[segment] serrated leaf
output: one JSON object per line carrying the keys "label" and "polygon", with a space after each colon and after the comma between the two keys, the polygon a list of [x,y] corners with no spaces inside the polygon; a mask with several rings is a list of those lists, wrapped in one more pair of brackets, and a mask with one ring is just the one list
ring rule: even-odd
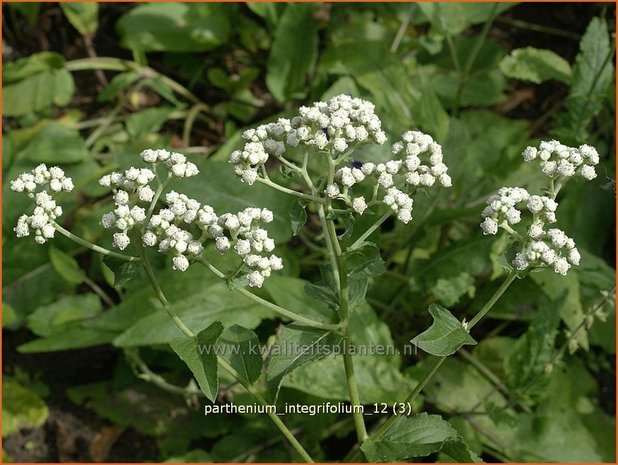
{"label": "serrated leaf", "polygon": [[569,63],[563,58],[551,50],[539,49],[532,47],[528,47],[512,50],[510,54],[502,59],[499,66],[501,71],[508,77],[532,82],[538,84],[553,79],[566,83],[570,83],[572,71]]}
{"label": "serrated leaf", "polygon": [[51,245],[49,252],[50,261],[54,269],[68,282],[74,284],[78,284],[84,281],[85,273],[79,266],[77,262],[72,256],[61,250]]}
{"label": "serrated leaf", "polygon": [[81,35],[92,35],[98,29],[98,19],[99,5],[95,2],[82,2],[70,3],[60,2],[60,6],[63,12],[69,21]]}
{"label": "serrated leaf", "polygon": [[267,372],[267,379],[273,401],[277,398],[281,384],[284,378],[298,368],[312,361],[321,359],[328,355],[327,351],[338,345],[341,340],[341,335],[328,331],[292,324],[284,327],[275,344],[270,350],[270,357]]}
{"label": "serrated leaf", "polygon": [[458,349],[464,345],[475,345],[476,341],[471,337],[460,321],[456,318],[446,309],[436,304],[432,304],[428,309],[434,320],[430,328],[425,331],[411,340],[412,344],[430,354],[437,356],[447,356],[455,353]]}
{"label": "serrated leaf", "polygon": [[455,441],[459,439],[457,431],[439,416],[423,413],[410,417],[398,416],[378,439],[370,439],[362,444],[361,448],[370,462],[402,462],[415,457],[424,457],[438,451],[449,441]]}
{"label": "serrated leaf", "polygon": [[362,279],[380,275],[386,271],[384,261],[381,257],[379,247],[370,244],[352,252],[347,258],[350,279]]}
{"label": "serrated leaf", "polygon": [[276,31],[267,66],[266,83],[268,88],[275,98],[281,102],[293,97],[304,96],[306,92],[306,79],[317,58],[318,50],[318,36],[317,23],[313,16],[318,4],[303,4],[289,3],[278,22]]}
{"label": "serrated leaf", "polygon": [[588,128],[593,118],[602,110],[604,101],[608,96],[607,92],[614,73],[613,58],[614,52],[610,46],[610,38],[606,21],[600,18],[593,18],[580,42],[580,51],[577,56],[573,71],[572,82],[568,97],[565,102],[565,110],[557,117],[555,134],[571,144],[584,143],[588,136]]}
{"label": "serrated leaf", "polygon": [[173,340],[170,345],[176,353],[187,365],[195,377],[201,390],[208,399],[214,402],[217,396],[218,390],[218,366],[217,355],[214,349],[216,343],[223,331],[223,326],[220,322],[216,321],[198,334],[195,338],[184,337]]}
{"label": "serrated leaf", "polygon": [[233,325],[223,331],[217,343],[223,349],[219,355],[245,380],[252,384],[260,377],[261,373],[263,360],[260,349],[259,340],[254,332],[239,325]]}

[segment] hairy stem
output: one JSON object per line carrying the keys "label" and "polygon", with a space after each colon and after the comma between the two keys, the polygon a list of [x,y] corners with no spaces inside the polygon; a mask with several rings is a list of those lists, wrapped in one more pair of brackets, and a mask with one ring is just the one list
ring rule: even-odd
{"label": "hairy stem", "polygon": [[295,196],[301,198],[305,200],[322,203],[323,199],[312,195],[306,194],[287,188],[276,183],[270,180],[271,179],[266,179],[258,177],[257,181],[263,184],[285,193],[289,195]]}
{"label": "hairy stem", "polygon": [[99,253],[105,255],[117,258],[122,260],[129,261],[139,261],[141,258],[118,253],[92,243],[75,235],[69,231],[65,229],[57,223],[52,220],[51,223],[56,230],[68,238],[81,245],[89,249]]}

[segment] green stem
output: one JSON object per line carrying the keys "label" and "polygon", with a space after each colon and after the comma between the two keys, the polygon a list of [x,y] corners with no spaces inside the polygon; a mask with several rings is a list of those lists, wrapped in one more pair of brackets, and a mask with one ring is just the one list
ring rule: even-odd
{"label": "green stem", "polygon": [[151,202],[147,212],[146,218],[144,222],[144,227],[147,226],[156,206],[159,199],[166,187],[170,184],[173,178],[170,174],[166,180],[159,184],[159,185]]}
{"label": "green stem", "polygon": [[[144,247],[140,241],[140,253],[143,259],[143,267],[147,274],[151,284],[159,300],[168,314],[179,329],[184,333],[186,337],[194,339],[196,338],[195,334],[182,322],[172,309],[161,289],[148,260]],[[305,461],[313,463],[311,458],[282,421],[279,418],[275,413],[268,412],[268,415],[295,449]],[[254,387],[245,380],[224,360],[218,356],[218,365],[232,375],[257,401],[263,405],[269,405]]]}
{"label": "green stem", "polygon": [[153,271],[142,242],[138,240],[140,254],[142,258],[143,267],[156,294],[159,300],[166,312],[181,332],[188,338],[195,338],[195,334],[189,329],[175,313],[164,294]]}
{"label": "green stem", "polygon": [[[503,284],[499,287],[488,301],[467,325],[468,330],[475,326],[491,309],[512,283],[516,277],[516,272],[510,272]],[[448,357],[444,356],[436,359],[428,371],[405,400],[404,403],[413,403],[424,388]],[[392,416],[382,424],[371,437],[372,441],[380,438],[397,417]]]}
{"label": "green stem", "polygon": [[[277,414],[268,410],[267,414],[296,451],[305,462],[314,463],[313,459],[309,455],[287,427],[281,420]],[[262,405],[266,406],[270,405],[253,386],[246,381],[238,374],[234,368],[221,358],[218,359],[219,366],[229,373],[232,376]]]}
{"label": "green stem", "polygon": [[257,181],[263,184],[285,193],[291,195],[310,201],[322,203],[324,199],[311,195],[302,193],[285,187],[278,184],[274,182],[269,179],[266,179],[258,177]]}
{"label": "green stem", "polygon": [[[304,317],[288,310],[260,297],[242,288],[235,288],[236,291],[257,303],[273,311],[283,317],[308,326],[328,331],[337,331],[341,329],[340,324],[332,324],[320,322]],[[226,279],[226,275],[213,265],[204,259],[198,261],[221,279]]]}
{"label": "green stem", "polygon": [[111,298],[97,283],[92,280],[87,276],[83,276],[84,283],[90,287],[109,307],[114,307],[115,305],[114,301]]}
{"label": "green stem", "polygon": [[65,229],[57,223],[53,221],[50,222],[56,230],[68,238],[81,245],[87,248],[96,252],[123,260],[128,261],[138,261],[141,259],[138,257],[130,256],[115,252],[104,248],[81,238],[75,235],[69,231]]}
{"label": "green stem", "polygon": [[76,71],[93,70],[107,70],[124,72],[131,71],[138,72],[143,76],[149,78],[159,78],[161,82],[174,91],[194,103],[206,104],[193,94],[184,86],[151,68],[146,66],[141,65],[133,61],[120,59],[111,57],[98,57],[96,58],[86,58],[68,61],[65,64],[66,69],[72,72]]}
{"label": "green stem", "polygon": [[[345,256],[343,254],[338,240],[334,224],[332,220],[326,219],[326,227],[325,235],[333,248],[336,267],[338,276],[339,288],[340,323],[343,327],[342,332],[343,336],[342,347],[345,374],[351,403],[353,407],[357,407],[361,405],[360,397],[354,371],[353,361],[350,348],[349,323],[349,316],[350,312],[347,267]],[[363,414],[357,408],[353,408],[353,417],[358,440],[360,444],[365,441],[368,437],[364,421]],[[326,201],[330,208],[330,199]]]}
{"label": "green stem", "polygon": [[352,251],[358,248],[373,232],[377,229],[391,216],[392,212],[390,211],[381,217],[369,228],[350,246],[347,249],[348,251]]}

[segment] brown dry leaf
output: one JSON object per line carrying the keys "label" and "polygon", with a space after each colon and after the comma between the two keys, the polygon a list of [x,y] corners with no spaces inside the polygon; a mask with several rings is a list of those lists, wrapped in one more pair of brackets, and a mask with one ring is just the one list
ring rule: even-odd
{"label": "brown dry leaf", "polygon": [[111,426],[104,426],[96,433],[90,445],[89,452],[93,462],[103,462],[107,461],[110,450],[125,430],[125,427],[117,425]]}

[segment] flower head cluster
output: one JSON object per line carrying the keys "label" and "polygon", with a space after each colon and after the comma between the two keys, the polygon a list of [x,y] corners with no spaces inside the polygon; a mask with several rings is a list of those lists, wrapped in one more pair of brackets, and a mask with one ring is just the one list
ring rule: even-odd
{"label": "flower head cluster", "polygon": [[[562,230],[556,228],[546,229],[546,225],[557,222],[556,213],[559,204],[555,201],[557,189],[551,189],[552,196],[531,194],[521,187],[504,187],[488,198],[486,208],[482,211],[483,220],[481,227],[485,235],[495,235],[501,227],[505,229],[521,247],[516,254],[512,264],[516,270],[521,271],[531,269],[552,267],[557,274],[565,275],[571,267],[579,264],[581,257],[573,239],[569,238]],[[577,174],[587,179],[593,179],[596,175],[593,168],[599,161],[597,150],[585,144],[576,149],[565,146],[556,141],[542,142],[539,148],[527,147],[522,154],[525,161],[529,162],[537,158],[541,159],[541,169],[545,175],[562,182]],[[524,233],[517,232],[513,227],[522,221],[521,213],[524,208],[531,214],[532,220]]]}
{"label": "flower head cluster", "polygon": [[542,233],[539,237],[527,243],[522,251],[516,254],[513,265],[517,270],[525,270],[529,268],[535,268],[551,266],[557,274],[566,275],[571,266],[575,266],[579,265],[581,256],[578,250],[575,246],[575,242],[570,238],[560,229],[554,228]]}
{"label": "flower head cluster", "polygon": [[565,180],[576,175],[578,175],[587,180],[593,180],[596,176],[595,166],[599,163],[599,155],[596,149],[589,145],[582,145],[577,148],[567,146],[555,140],[541,142],[538,148],[532,147],[527,147],[523,153],[523,157],[526,162],[530,162],[539,159],[542,173],[551,178],[559,180]]}
{"label": "flower head cluster", "polygon": [[345,95],[338,95],[325,102],[316,102],[310,106],[299,107],[299,114],[290,120],[282,118],[275,122],[262,125],[256,128],[247,130],[241,135],[246,142],[242,149],[231,152],[229,160],[234,166],[235,172],[245,183],[252,184],[260,177],[259,169],[266,163],[270,156],[283,157],[288,147],[307,146],[323,151],[331,151],[335,155],[345,152],[351,145],[365,142],[386,143],[386,136],[381,127],[381,121],[374,112],[375,106],[367,101]]}
{"label": "flower head cluster", "polygon": [[172,264],[174,270],[185,271],[189,268],[190,259],[198,258],[204,249],[199,237],[195,239],[194,235],[188,230],[196,219],[201,206],[199,202],[175,191],[170,191],[165,198],[167,206],[151,217],[146,231],[141,239],[146,246],[152,247],[158,244],[158,249],[160,253],[173,255]]}
{"label": "flower head cluster", "polygon": [[412,218],[413,199],[406,191],[410,192],[419,187],[432,187],[437,181],[441,186],[451,187],[451,179],[447,172],[448,168],[443,162],[442,147],[429,136],[418,131],[407,131],[402,137],[401,141],[395,143],[392,148],[392,153],[400,158],[377,164],[370,162],[365,163],[358,167],[341,167],[335,174],[335,183],[328,185],[325,191],[326,195],[332,198],[338,198],[349,204],[354,212],[362,214],[367,206],[362,197],[350,197],[349,192],[351,188],[367,179],[374,183],[376,195],[384,191],[382,201],[394,211],[401,222],[408,223]]}
{"label": "flower head cluster", "polygon": [[235,214],[228,213],[218,216],[210,205],[201,205],[198,201],[173,191],[165,196],[167,206],[151,217],[142,239],[144,244],[151,247],[158,245],[158,252],[173,255],[172,262],[174,270],[186,271],[192,262],[200,258],[204,249],[204,240],[213,240],[216,248],[221,254],[232,251],[242,259],[249,285],[253,287],[261,287],[266,277],[270,276],[272,270],[280,270],[283,266],[282,259],[271,253],[275,249],[275,244],[261,224],[273,222],[273,214],[270,210],[251,207]]}
{"label": "flower head cluster", "polygon": [[163,149],[154,150],[152,149],[148,149],[141,152],[140,156],[144,162],[153,165],[153,170],[158,164],[162,164],[168,171],[170,175],[177,177],[191,177],[200,173],[197,167],[194,163],[188,161],[185,155],[175,152],[171,153]]}
{"label": "flower head cluster", "polygon": [[148,168],[138,168],[132,167],[122,172],[114,172],[101,178],[98,183],[105,187],[112,187],[114,192],[113,198],[115,206],[114,210],[103,215],[101,225],[107,229],[115,228],[120,231],[113,234],[113,245],[121,250],[125,249],[130,243],[128,232],[136,226],[142,224],[146,218],[146,208],[139,206],[140,202],[145,203],[152,201],[155,194],[149,184],[155,177],[154,171]]}
{"label": "flower head cluster", "polygon": [[42,244],[55,236],[55,228],[53,223],[62,213],[62,209],[53,198],[54,194],[62,191],[69,192],[73,190],[74,186],[72,179],[66,176],[62,169],[54,166],[49,168],[44,164],[40,164],[30,172],[23,173],[16,179],[11,181],[10,186],[14,192],[24,192],[35,201],[35,207],[31,215],[24,214],[19,217],[18,222],[14,230],[18,237],[25,237],[30,235],[30,228],[35,231],[35,240],[38,244]]}

